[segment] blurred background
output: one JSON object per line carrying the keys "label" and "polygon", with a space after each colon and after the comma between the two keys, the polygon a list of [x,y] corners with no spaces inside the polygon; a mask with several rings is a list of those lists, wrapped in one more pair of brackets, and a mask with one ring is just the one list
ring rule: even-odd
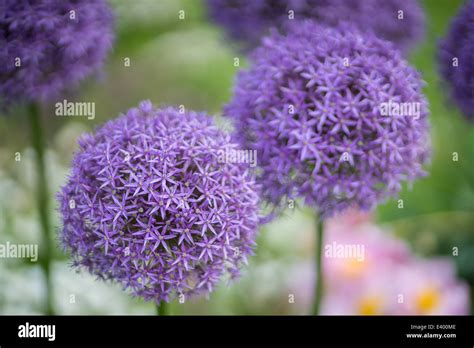
{"label": "blurred background", "polygon": [[[403,208],[399,208],[399,200],[389,200],[369,216],[353,212],[330,222],[327,238],[339,238],[368,246],[364,262],[341,264],[329,258],[325,267],[328,280],[322,312],[331,314],[472,314],[474,279],[474,129],[449,102],[447,92],[440,83],[435,58],[436,44],[461,4],[461,0],[422,1],[427,17],[427,36],[408,59],[421,71],[427,85],[425,91],[430,103],[432,131],[433,157],[428,176],[402,192]],[[117,116],[144,99],[150,99],[156,105],[185,105],[187,109],[208,110],[225,127],[218,111],[230,98],[233,80],[238,70],[248,65],[245,56],[224,37],[222,29],[208,19],[204,2],[195,0],[111,0],[110,4],[116,12],[117,40],[102,77],[84,83],[79,92],[67,100],[95,102],[97,116],[92,120],[82,117],[55,117],[53,105],[42,106],[42,115],[47,135],[47,169],[53,205],[50,214],[55,227],[53,275],[54,309],[57,314],[155,314],[154,305],[131,297],[116,284],[105,283],[84,272],[78,274],[69,267],[68,260],[57,241],[60,222],[53,196],[65,181],[78,136]],[[305,209],[295,208],[273,223],[262,227],[255,256],[251,258],[240,279],[231,284],[223,282],[209,297],[198,298],[185,303],[174,302],[170,307],[173,314],[309,314],[314,290],[314,213]],[[35,175],[27,119],[18,107],[10,116],[0,116],[0,243],[42,243],[34,195]],[[43,276],[39,265],[27,259],[0,258],[0,314],[42,314],[44,309]],[[234,66],[234,57],[240,58],[240,67]],[[407,296],[400,303],[399,294]]]}

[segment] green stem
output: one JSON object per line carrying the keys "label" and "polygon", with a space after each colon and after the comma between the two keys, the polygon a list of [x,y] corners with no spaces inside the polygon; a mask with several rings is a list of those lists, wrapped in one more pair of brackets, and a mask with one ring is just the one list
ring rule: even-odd
{"label": "green stem", "polygon": [[322,254],[324,241],[323,238],[323,219],[318,215],[316,226],[316,233],[315,250],[316,258],[315,262],[316,270],[316,279],[315,296],[313,306],[313,310],[312,314],[317,316],[320,312],[320,307],[323,294],[324,285],[323,280]]}
{"label": "green stem", "polygon": [[40,258],[40,264],[44,272],[46,283],[46,305],[45,312],[48,316],[53,314],[52,297],[51,268],[50,224],[49,215],[49,194],[48,183],[46,175],[44,147],[44,137],[42,129],[39,106],[33,102],[29,107],[28,113],[29,121],[31,129],[32,143],[35,153],[37,181],[36,185],[37,205],[41,225],[42,235],[42,254]]}
{"label": "green stem", "polygon": [[161,301],[156,307],[157,315],[162,316],[170,315],[169,314],[169,306],[165,301]]}

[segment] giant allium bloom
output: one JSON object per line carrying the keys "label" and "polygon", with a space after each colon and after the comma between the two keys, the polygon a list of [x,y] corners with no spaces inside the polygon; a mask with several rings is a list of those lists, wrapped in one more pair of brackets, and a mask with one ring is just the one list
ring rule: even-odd
{"label": "giant allium bloom", "polygon": [[101,0],[1,0],[0,8],[0,102],[6,105],[19,101],[45,100],[55,98],[59,94],[75,86],[78,82],[97,70],[103,63],[104,59],[112,44],[113,36],[113,15],[106,2]]}
{"label": "giant allium bloom", "polygon": [[[267,201],[276,206],[288,197],[300,196],[326,216],[354,205],[367,210],[386,197],[398,193],[404,180],[412,181],[423,174],[422,165],[429,156],[429,137],[427,117],[427,102],[421,91],[422,83],[420,76],[389,43],[370,34],[362,35],[352,28],[333,29],[319,26],[313,22],[306,21],[293,27],[286,37],[275,32],[253,53],[251,67],[238,75],[233,99],[223,111],[235,121],[237,136],[245,148],[257,150],[263,194]],[[396,110],[397,105],[405,109]]]}
{"label": "giant allium bloom", "polygon": [[71,176],[58,196],[64,225],[61,236],[62,242],[72,256],[74,265],[81,266],[102,278],[114,280],[131,289],[132,293],[148,300],[167,301],[179,294],[186,297],[192,293],[211,291],[213,285],[226,273],[236,277],[240,266],[252,252],[258,219],[258,202],[255,184],[246,164],[222,161],[222,152],[235,150],[235,146],[226,135],[213,125],[211,119],[203,113],[189,112],[181,113],[175,108],[153,109],[151,102],[142,102],[139,108],[132,108],[124,115],[107,123],[95,132],[79,139],[80,149],[73,159]]}
{"label": "giant allium bloom", "polygon": [[474,0],[469,0],[452,22],[447,36],[441,42],[439,46],[438,58],[442,77],[448,82],[453,100],[457,103],[464,115],[472,122],[474,122]]}
{"label": "giant allium bloom", "polygon": [[283,30],[290,21],[289,16],[294,14],[294,20],[300,20],[306,18],[313,19],[320,24],[336,26],[343,21],[351,22],[361,30],[374,32],[382,38],[392,41],[401,49],[405,51],[414,45],[424,34],[424,13],[417,0],[300,0],[208,0],[210,16],[218,23],[224,27],[232,38],[245,43],[249,47],[254,47],[260,42],[260,38],[271,27],[275,26]]}

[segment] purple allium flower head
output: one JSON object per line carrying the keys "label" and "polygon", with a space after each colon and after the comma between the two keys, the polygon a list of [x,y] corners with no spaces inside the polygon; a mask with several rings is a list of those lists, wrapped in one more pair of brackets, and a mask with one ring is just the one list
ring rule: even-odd
{"label": "purple allium flower head", "polygon": [[447,36],[440,42],[438,54],[438,58],[440,66],[441,75],[450,86],[452,98],[459,106],[464,115],[472,122],[474,122],[474,0],[469,0],[461,9],[459,13],[452,22]]}
{"label": "purple allium flower head", "polygon": [[424,36],[424,12],[417,0],[279,0],[208,0],[208,4],[210,15],[215,21],[224,27],[232,38],[242,42],[248,47],[256,47],[260,41],[261,36],[265,34],[269,28],[275,26],[280,29],[286,28],[287,24],[300,19],[313,19],[322,25],[336,26],[343,22],[350,22],[361,30],[374,32],[380,37],[393,42],[405,52]]}
{"label": "purple allium flower head", "polygon": [[213,125],[211,119],[203,113],[189,112],[182,113],[173,108],[154,109],[148,100],[117,119],[108,122],[94,133],[79,139],[80,149],[73,159],[72,174],[58,196],[64,225],[61,237],[63,244],[72,256],[74,265],[83,267],[102,278],[115,280],[131,290],[133,294],[149,300],[168,301],[178,294],[186,296],[194,293],[211,291],[214,284],[225,274],[237,277],[239,268],[253,250],[256,231],[259,222],[257,188],[248,164],[224,162],[220,153],[237,149],[229,137]]}
{"label": "purple allium flower head", "polygon": [[224,108],[224,113],[234,120],[237,138],[244,148],[257,150],[261,170],[259,174],[264,198],[277,208],[286,198],[303,197],[306,203],[319,209],[322,214],[328,215],[351,206],[368,209],[386,197],[398,193],[403,180],[411,181],[424,174],[422,166],[429,158],[429,132],[427,102],[421,91],[423,83],[418,72],[411,68],[392,44],[369,33],[361,34],[351,27],[337,29],[320,26],[308,20],[294,25],[286,37],[276,32],[263,40],[263,46],[254,51],[251,58],[251,67],[238,75],[233,100]]}
{"label": "purple allium flower head", "polygon": [[73,87],[81,80],[101,66],[107,53],[111,47],[113,39],[113,15],[106,2],[101,0],[1,0],[0,8],[0,101],[4,106],[19,101],[48,100]]}

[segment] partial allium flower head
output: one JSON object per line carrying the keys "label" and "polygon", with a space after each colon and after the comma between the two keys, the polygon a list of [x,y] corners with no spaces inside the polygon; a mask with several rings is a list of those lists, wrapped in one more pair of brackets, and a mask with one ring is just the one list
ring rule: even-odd
{"label": "partial allium flower head", "polygon": [[113,39],[113,15],[105,0],[1,0],[0,5],[0,83],[0,102],[5,105],[20,101],[46,100],[57,97],[61,93],[74,87],[83,79],[100,68],[108,51],[111,47]]}
{"label": "partial allium flower head", "polygon": [[274,31],[251,56],[251,67],[238,75],[233,99],[225,108],[224,113],[235,120],[236,135],[244,148],[257,150],[260,169],[259,175],[264,198],[277,208],[289,198],[303,197],[306,203],[316,208],[325,216],[352,206],[368,210],[388,196],[395,195],[400,189],[403,181],[412,181],[424,174],[422,167],[429,157],[429,132],[427,102],[421,91],[423,83],[418,72],[409,66],[392,44],[367,33],[361,34],[351,27],[335,29],[319,26],[309,20],[292,27],[286,37]]}
{"label": "partial allium flower head", "polygon": [[255,47],[259,43],[262,36],[266,34],[270,27],[285,29],[288,23],[304,19],[313,19],[319,24],[336,26],[343,22],[350,22],[361,30],[374,32],[382,38],[394,42],[401,50],[406,51],[414,45],[424,35],[424,12],[417,0],[313,0],[208,0],[210,15],[215,21],[224,27],[232,38],[244,43],[248,47]]}
{"label": "partial allium flower head", "polygon": [[459,13],[452,22],[447,36],[440,42],[438,56],[441,74],[450,87],[452,98],[458,105],[465,116],[472,122],[474,122],[474,0],[469,0],[461,9]]}
{"label": "partial allium flower head", "polygon": [[178,295],[188,296],[194,293],[211,291],[214,284],[226,273],[233,277],[238,275],[238,269],[252,251],[258,222],[258,203],[257,188],[246,164],[222,161],[222,152],[236,150],[236,145],[230,142],[230,137],[215,127],[207,115],[190,111],[182,113],[174,108],[154,109],[150,102],[142,102],[139,108],[133,108],[117,119],[108,122],[94,133],[82,137],[79,142],[80,149],[73,160],[71,177],[58,196],[64,224],[61,239],[76,266],[81,266],[102,278],[114,280],[131,289],[132,293],[148,300],[167,301]]}

